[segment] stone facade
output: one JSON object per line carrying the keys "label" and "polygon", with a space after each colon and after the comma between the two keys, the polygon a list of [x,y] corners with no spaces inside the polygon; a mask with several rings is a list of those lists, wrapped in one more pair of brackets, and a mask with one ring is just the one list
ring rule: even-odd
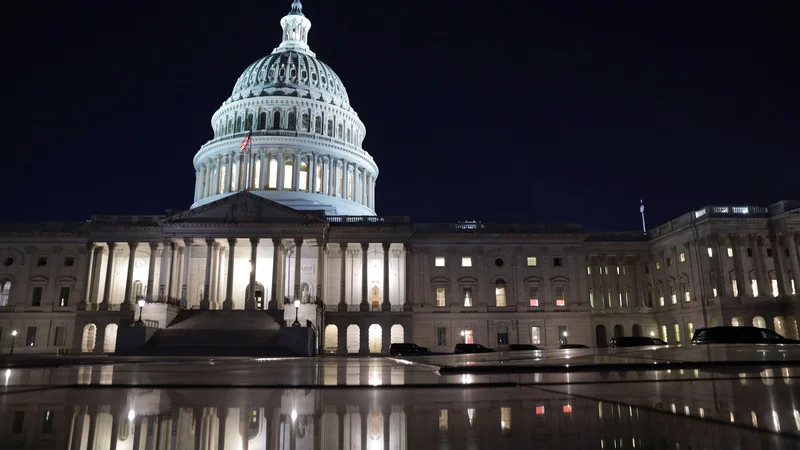
{"label": "stone facade", "polygon": [[789,337],[797,337],[797,300],[799,202],[782,201],[765,208],[705,207],[647,232],[591,233],[576,225],[460,223],[415,223],[407,217],[332,216],[289,208],[246,191],[191,210],[166,216],[97,216],[83,223],[6,224],[0,233],[0,322],[2,350],[29,353],[83,352],[92,353],[114,352],[116,331],[139,317],[138,299],[146,301],[141,313],[151,327],[165,328],[173,315],[163,309],[286,309],[286,320],[295,320],[294,300],[300,300],[303,325],[311,323],[319,330],[321,348],[332,353],[386,353],[390,342],[414,342],[437,351],[450,351],[457,342],[473,342],[500,349],[519,342],[553,349],[564,343],[603,346],[615,335],[654,335],[674,344],[687,344],[695,328],[726,324],[765,326]]}

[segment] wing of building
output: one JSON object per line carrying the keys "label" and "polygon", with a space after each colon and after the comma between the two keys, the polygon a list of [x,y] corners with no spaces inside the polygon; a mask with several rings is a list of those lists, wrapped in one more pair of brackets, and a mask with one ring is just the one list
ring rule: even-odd
{"label": "wing of building", "polygon": [[646,232],[594,233],[575,225],[516,223],[416,223],[408,217],[375,216],[376,161],[361,147],[367,131],[352,106],[341,79],[308,48],[310,24],[297,0],[282,21],[283,41],[273,52],[249,65],[236,82],[232,94],[211,118],[215,137],[200,148],[193,161],[197,176],[194,198],[188,211],[152,216],[96,216],[82,223],[4,223],[0,229],[0,345],[5,351],[15,345],[20,353],[108,353],[117,351],[118,335],[126,348],[147,342],[152,351],[174,349],[187,339],[200,347],[234,343],[281,347],[304,333],[313,350],[340,353],[385,353],[390,343],[411,342],[439,351],[451,351],[456,343],[477,343],[500,349],[518,343],[554,348],[567,343],[602,347],[613,336],[655,335],[671,343],[688,343],[695,328],[725,324],[755,324],[797,339],[799,264],[800,201],[781,201],[765,207],[707,206]]}

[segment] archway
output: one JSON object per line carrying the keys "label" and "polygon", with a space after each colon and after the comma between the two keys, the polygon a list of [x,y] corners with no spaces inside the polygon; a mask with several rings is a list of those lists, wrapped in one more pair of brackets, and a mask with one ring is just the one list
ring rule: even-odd
{"label": "archway", "polygon": [[338,326],[331,324],[326,326],[324,336],[324,349],[325,353],[336,353],[338,350]]}
{"label": "archway", "polygon": [[396,324],[391,327],[390,332],[390,344],[400,343],[404,343],[404,326]]}
{"label": "archway", "polygon": [[[255,294],[254,292],[256,307],[257,310],[263,310],[267,309],[267,302],[265,301],[267,293],[262,283],[256,282],[255,285]],[[248,283],[245,289],[244,299],[249,298],[250,288],[250,284]]]}
{"label": "archway", "polygon": [[348,325],[346,333],[346,343],[347,353],[358,353],[360,349],[360,330],[358,325]]}
{"label": "archway", "polygon": [[369,327],[368,331],[369,345],[369,353],[381,353],[382,349],[382,329],[380,325],[374,324]]}
{"label": "archway", "polygon": [[9,301],[10,294],[12,286],[12,283],[9,279],[4,281],[0,281],[0,306],[7,306]]}
{"label": "archway", "polygon": [[642,335],[642,329],[641,325],[637,324],[634,324],[632,327],[632,336],[637,337],[643,336]]}
{"label": "archway", "polygon": [[755,327],[762,328],[766,328],[766,323],[763,317],[759,316],[755,316],[753,319],[753,326]]}
{"label": "archway", "polygon": [[81,345],[81,351],[84,353],[90,353],[94,351],[96,339],[96,333],[97,329],[95,324],[86,324],[83,330]]}
{"label": "archway", "polygon": [[797,322],[794,316],[788,316],[786,321],[787,333],[790,336],[785,336],[793,339],[798,339],[798,331]]}
{"label": "archway", "polygon": [[618,324],[616,325],[615,325],[613,330],[615,339],[616,338],[623,337],[624,335],[624,329],[622,325]]}
{"label": "archway", "polygon": [[605,325],[596,325],[596,340],[598,348],[604,348],[608,346],[608,341],[606,329]]}
{"label": "archway", "polygon": [[103,343],[104,341],[104,353],[113,353],[115,352],[117,336],[118,326],[117,324],[111,323],[106,326],[105,329]]}
{"label": "archway", "polygon": [[786,328],[785,323],[786,323],[785,319],[781,316],[776,316],[773,321],[774,329],[775,332],[783,336],[786,336]]}

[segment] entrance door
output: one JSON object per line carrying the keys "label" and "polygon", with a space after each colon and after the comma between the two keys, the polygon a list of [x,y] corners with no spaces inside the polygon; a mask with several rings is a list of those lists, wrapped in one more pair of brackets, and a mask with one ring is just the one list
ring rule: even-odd
{"label": "entrance door", "polygon": [[264,306],[264,294],[263,289],[261,289],[257,286],[255,290],[256,309],[261,310],[265,309]]}

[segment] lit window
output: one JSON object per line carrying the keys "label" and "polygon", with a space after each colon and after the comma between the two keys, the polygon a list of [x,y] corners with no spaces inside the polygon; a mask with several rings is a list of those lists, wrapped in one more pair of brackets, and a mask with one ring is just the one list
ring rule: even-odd
{"label": "lit window", "polygon": [[735,298],[739,296],[737,281],[736,279],[731,279],[732,290]]}
{"label": "lit window", "polygon": [[734,257],[733,256],[733,249],[732,247],[728,247],[727,250],[727,256],[730,258]]}
{"label": "lit window", "polygon": [[532,344],[542,344],[541,335],[541,327],[537,326],[532,326],[531,328],[531,332]]}
{"label": "lit window", "polygon": [[511,430],[511,408],[507,407],[501,407],[501,430]]}
{"label": "lit window", "polygon": [[587,274],[590,275],[591,275],[592,271],[591,270],[591,266],[587,266]]}
{"label": "lit window", "polygon": [[752,279],[751,282],[751,288],[753,293],[753,297],[758,297],[759,293],[758,285],[758,281],[756,279]]}
{"label": "lit window", "polygon": [[464,301],[463,303],[465,307],[469,307],[473,306],[473,300],[472,289],[470,288],[465,288],[464,291]]}
{"label": "lit window", "polygon": [[680,343],[681,340],[680,335],[680,325],[675,323],[673,329],[674,327],[675,341],[676,343]]}
{"label": "lit window", "polygon": [[535,414],[538,415],[544,415],[545,413],[545,406],[543,405],[537,405],[535,409]]}
{"label": "lit window", "polygon": [[[309,191],[309,185],[308,187],[309,177],[309,167],[307,163],[303,162],[300,164],[299,183],[299,189],[302,190]],[[260,170],[257,167],[256,171]]]}
{"label": "lit window", "polygon": [[670,342],[668,340],[667,326],[666,325],[662,325],[661,330],[662,336],[662,340],[666,342]]}
{"label": "lit window", "polygon": [[659,288],[658,291],[659,302],[659,306],[663,306],[665,305],[664,298],[664,294],[663,289]]}
{"label": "lit window", "polygon": [[711,247],[709,247],[708,246],[707,251],[709,258],[712,258],[713,256],[713,251]]}
{"label": "lit window", "polygon": [[284,182],[283,189],[291,190],[293,187],[293,176],[294,172],[293,168],[293,164],[291,160],[285,162],[284,167]]}
{"label": "lit window", "polygon": [[694,335],[694,329],[693,324],[692,322],[688,322],[687,325],[687,329],[689,338],[691,339]]}
{"label": "lit window", "polygon": [[673,304],[677,304],[677,299],[676,290],[674,286],[670,286],[669,288],[670,294],[671,303]]}
{"label": "lit window", "polygon": [[445,257],[435,257],[435,267],[445,267]]}
{"label": "lit window", "polygon": [[472,261],[471,257],[462,257],[462,259],[461,263],[462,267],[472,267]]}
{"label": "lit window", "polygon": [[685,253],[680,253],[679,258],[680,262],[685,262],[686,258],[685,257]]}
{"label": "lit window", "polygon": [[593,309],[595,307],[594,300],[594,288],[589,288],[589,297],[590,305]]}
{"label": "lit window", "polygon": [[446,409],[441,409],[439,412],[439,427],[440,431],[447,431],[448,429],[448,410]]}
{"label": "lit window", "polygon": [[617,266],[616,269],[616,273],[619,275],[621,272],[620,266]]}
{"label": "lit window", "polygon": [[436,299],[437,307],[444,307],[446,303],[445,292],[445,288],[441,287],[437,288],[436,289]]}
{"label": "lit window", "polygon": [[791,285],[792,295],[796,295],[797,293],[795,281],[794,279],[791,279]]}
{"label": "lit window", "polygon": [[604,272],[607,276],[609,273],[609,266],[605,266],[604,268]]}
{"label": "lit window", "polygon": [[321,162],[319,162],[316,167],[316,171],[315,178],[316,176],[315,188],[315,192],[317,193],[321,193],[322,191],[323,185],[322,187],[323,181],[323,173],[324,169]]}
{"label": "lit window", "polygon": [[691,298],[689,287],[687,284],[683,284],[683,288],[684,300],[685,302],[689,302],[691,300],[690,296]]}
{"label": "lit window", "polygon": [[505,282],[502,280],[498,280],[495,284],[495,290],[496,306],[501,307],[506,307],[506,291]]}
{"label": "lit window", "polygon": [[779,295],[778,283],[776,279],[772,279],[771,281],[772,293],[773,297],[778,297]]}
{"label": "lit window", "polygon": [[655,264],[656,270],[660,270],[661,269],[661,265],[659,261],[658,260]]}
{"label": "lit window", "polygon": [[527,266],[530,267],[536,267],[537,265],[537,258],[534,256],[531,256],[527,257]]}
{"label": "lit window", "polygon": [[528,286],[529,305],[532,307],[538,307],[539,305],[538,292],[538,287],[536,286],[530,286],[529,288]]}
{"label": "lit window", "polygon": [[717,288],[713,288],[712,291],[714,299],[715,298],[718,296],[718,292]]}
{"label": "lit window", "polygon": [[555,300],[556,306],[561,306],[561,307],[565,306],[565,294],[566,288],[563,286],[556,286],[555,289]]}
{"label": "lit window", "polygon": [[562,406],[562,410],[564,414],[571,414],[572,412],[572,408],[570,404],[565,404]]}

